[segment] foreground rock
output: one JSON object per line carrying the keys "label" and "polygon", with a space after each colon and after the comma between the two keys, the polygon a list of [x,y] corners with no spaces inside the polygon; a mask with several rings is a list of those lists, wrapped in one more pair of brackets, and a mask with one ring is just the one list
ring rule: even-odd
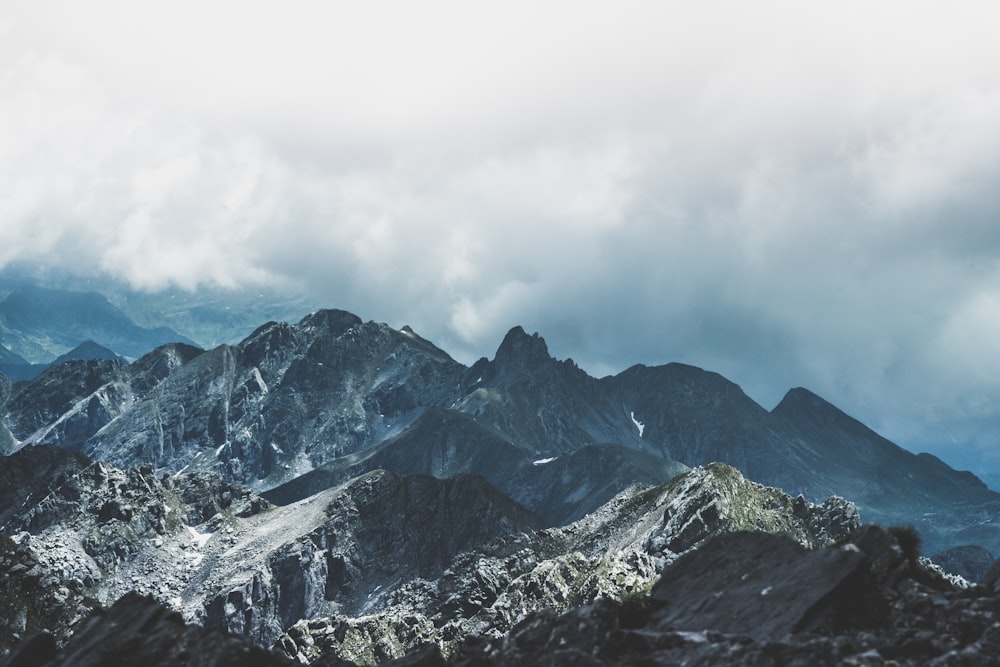
{"label": "foreground rock", "polygon": [[[681,558],[663,574],[649,598],[618,602],[602,599],[562,614],[550,609],[532,614],[501,639],[471,641],[461,648],[453,663],[459,665],[755,665],[995,665],[1000,651],[1000,595],[981,587],[961,590],[905,552],[892,534],[871,525],[854,533],[845,543],[818,551],[808,552],[784,537],[749,532],[718,536]],[[440,656],[424,652],[406,664],[439,665]]]}
{"label": "foreground rock", "polygon": [[[424,643],[397,660],[379,660],[400,667],[563,665],[789,665],[955,665],[972,666],[996,664],[1000,649],[1000,595],[992,579],[989,586],[959,589],[914,555],[904,533],[866,525],[841,543],[811,551],[784,535],[750,532],[725,533],[711,538],[673,563],[653,587],[651,595],[631,595],[620,601],[604,597],[562,613],[551,607],[535,611],[500,637],[469,637],[446,656],[438,644]],[[181,618],[152,599],[129,594],[106,612],[98,611],[85,620],[61,649],[49,634],[31,636],[0,661],[0,667],[92,667],[110,665],[217,667],[237,666],[266,667],[309,664],[313,667],[346,667],[355,663],[329,653],[307,662],[301,655],[294,661],[249,643],[246,639],[185,624]],[[333,631],[342,641],[367,624],[372,632],[375,622],[360,618]],[[426,633],[435,627],[413,618],[407,622],[414,634]]]}
{"label": "foreground rock", "polygon": [[217,475],[199,473],[159,478],[148,468],[123,471],[56,447],[26,447],[0,461],[0,630],[0,650],[8,649],[18,637],[45,627],[61,642],[87,612],[102,605],[109,605],[127,592],[140,590],[167,600],[177,595],[196,578],[200,555],[200,533],[193,527],[211,522],[237,521],[262,511],[270,505],[246,489],[222,481]]}
{"label": "foreground rock", "polygon": [[715,535],[748,530],[767,531],[782,535],[798,549],[819,548],[848,535],[860,525],[856,508],[836,497],[819,506],[747,480],[734,469],[720,463],[693,470],[662,486],[627,491],[595,512],[569,526],[509,536],[458,556],[436,580],[417,579],[377,597],[361,617],[342,614],[299,621],[279,641],[276,646],[303,665],[337,658],[360,664],[378,664],[422,647],[435,647],[446,655],[454,654],[466,637],[500,637],[528,615],[543,610],[551,614],[601,599],[618,600],[646,596],[662,569]]}
{"label": "foreground rock", "polygon": [[180,615],[166,608],[151,598],[130,594],[121,599],[108,610],[95,613],[86,620],[65,646],[57,650],[55,640],[48,634],[34,636],[17,647],[15,651],[0,661],[0,667],[105,667],[115,665],[140,665],[147,667],[289,667],[294,663],[281,656],[251,643],[245,638],[207,630],[198,626],[185,624]]}
{"label": "foreground rock", "polygon": [[0,651],[9,648],[17,637],[45,627],[61,642],[85,613],[99,605],[108,606],[132,590],[151,595],[192,621],[245,636],[266,646],[299,620],[332,613],[362,615],[389,592],[414,579],[437,579],[456,556],[503,535],[542,528],[542,521],[479,478],[466,476],[445,480],[375,471],[286,507],[273,507],[250,491],[204,471],[157,478],[148,467],[123,471],[56,447],[27,447],[0,461],[0,496],[3,500],[0,529],[0,624]]}

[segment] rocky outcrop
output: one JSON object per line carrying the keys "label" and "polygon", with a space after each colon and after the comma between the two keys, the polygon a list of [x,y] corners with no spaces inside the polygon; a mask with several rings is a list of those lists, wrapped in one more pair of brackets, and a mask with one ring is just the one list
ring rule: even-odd
{"label": "rocky outcrop", "polygon": [[767,530],[783,535],[800,549],[819,547],[846,536],[860,524],[855,508],[841,499],[832,499],[819,506],[749,481],[728,465],[716,464],[694,470],[658,487],[630,489],[588,516],[568,526],[505,537],[458,556],[437,580],[416,579],[385,595],[359,619],[340,614],[299,622],[278,641],[277,647],[303,664],[329,656],[371,665],[430,644],[450,656],[467,636],[500,637],[528,615],[544,609],[564,611],[600,599],[621,600],[646,595],[664,567],[713,536],[748,529]]}
{"label": "rocky outcrop", "polygon": [[199,558],[197,525],[252,516],[269,506],[246,488],[237,487],[205,472],[159,478],[148,468],[123,471],[56,447],[29,446],[0,461],[0,531],[8,552],[2,564],[4,585],[10,589],[8,600],[21,600],[20,605],[0,610],[0,622],[21,635],[33,627],[45,627],[60,641],[65,639],[81,610],[111,603],[128,591],[143,591],[168,601],[192,581]]}
{"label": "rocky outcrop", "polygon": [[[227,665],[275,666],[298,664],[327,667],[378,663],[410,667],[548,665],[836,665],[994,665],[1000,646],[1000,593],[988,587],[957,590],[933,571],[925,570],[894,534],[869,525],[839,543],[810,551],[785,536],[741,531],[716,536],[675,561],[655,584],[651,595],[633,595],[621,600],[601,597],[563,613],[552,607],[533,612],[501,636],[468,637],[442,652],[435,625],[417,614],[397,619],[384,614],[333,622],[322,620],[296,625],[282,643],[309,642],[349,647],[357,663],[329,654],[310,660],[301,652],[295,661],[248,643],[245,638],[185,624],[180,616],[149,598],[127,594],[107,611],[91,613],[61,649],[48,633],[27,638],[0,660],[0,667],[56,667],[127,664],[221,667]],[[406,646],[418,647],[395,659]]]}
{"label": "rocky outcrop", "polygon": [[248,490],[204,471],[159,477],[147,469],[120,470],[57,448],[29,447],[4,460],[12,485],[4,490],[13,511],[6,522],[11,556],[2,562],[18,577],[9,578],[11,601],[34,595],[27,617],[12,606],[0,619],[20,636],[44,625],[61,644],[90,608],[110,604],[132,590],[144,592],[203,626],[242,635],[261,645],[275,644],[283,653],[301,662],[347,660],[366,665],[398,657],[425,645],[453,654],[467,637],[500,636],[529,615],[544,609],[568,610],[600,599],[621,600],[646,595],[664,567],[716,535],[749,529],[770,530],[810,549],[841,538],[858,525],[858,514],[848,502],[834,498],[818,506],[749,481],[727,465],[717,464],[694,470],[658,487],[633,487],[577,522],[561,528],[544,528],[536,517],[477,477],[461,476],[448,480],[375,471],[286,506],[272,507]]}
{"label": "rocky outcrop", "polygon": [[104,667],[110,665],[142,665],[146,667],[291,667],[292,662],[276,653],[252,644],[245,638],[207,630],[195,625],[185,624],[181,616],[148,597],[128,593],[106,611],[97,611],[81,623],[77,631],[65,645],[58,649],[49,634],[37,635],[26,641],[0,662],[0,667]]}
{"label": "rocky outcrop", "polygon": [[309,619],[334,612],[353,617],[381,607],[383,600],[409,581],[437,579],[457,554],[473,549],[497,537],[538,528],[541,521],[490,487],[482,478],[462,477],[444,481],[422,476],[401,476],[378,470],[337,488],[273,511],[235,527],[233,539],[205,546],[204,579],[183,594],[183,600],[204,600],[204,610],[193,615],[209,626],[244,634],[266,646],[299,619]]}
{"label": "rocky outcrop", "polygon": [[0,478],[18,482],[2,489],[7,506],[18,509],[7,514],[3,530],[9,536],[10,558],[0,563],[18,577],[12,579],[10,600],[19,600],[36,586],[39,599],[27,617],[19,605],[0,609],[0,623],[22,635],[34,627],[48,627],[60,642],[66,638],[71,622],[46,623],[58,599],[66,603],[69,616],[76,618],[76,596],[107,606],[132,590],[148,594],[205,626],[235,632],[266,646],[298,620],[328,613],[362,614],[385,595],[416,579],[437,579],[455,556],[504,535],[539,529],[542,521],[476,477],[463,476],[448,480],[375,471],[287,507],[274,508],[247,489],[227,483],[213,473],[198,472],[158,477],[147,467],[124,471],[54,447],[28,447],[0,461]]}
{"label": "rocky outcrop", "polygon": [[28,544],[15,542],[8,537],[0,534],[0,655],[12,649],[20,640],[45,630],[56,637],[65,638],[93,610],[99,606],[98,602],[88,595],[87,586],[84,582],[87,576],[75,571],[55,571],[37,557]]}
{"label": "rocky outcrop", "polygon": [[[843,543],[810,552],[784,537],[755,533],[733,533],[715,537],[675,562],[657,583],[651,597],[617,601],[602,599],[563,614],[549,608],[530,615],[502,638],[472,640],[460,647],[451,664],[498,666],[532,664],[563,665],[748,665],[752,664],[961,665],[994,664],[1000,644],[1000,597],[984,589],[957,590],[906,556],[892,535],[875,527],[865,527]],[[440,653],[425,651],[407,658],[406,665],[440,665]]]}

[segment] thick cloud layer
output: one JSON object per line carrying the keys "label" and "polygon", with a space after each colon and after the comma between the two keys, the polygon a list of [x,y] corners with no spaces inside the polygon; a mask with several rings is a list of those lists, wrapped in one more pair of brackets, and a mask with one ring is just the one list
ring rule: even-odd
{"label": "thick cloud layer", "polygon": [[997,11],[988,3],[837,3],[819,10],[809,3],[505,3],[487,8],[476,3],[168,3],[153,9],[125,2],[14,3],[0,19],[0,265],[28,261],[125,279],[138,288],[277,285],[374,319],[410,325],[467,360],[491,352],[508,327],[519,323],[546,336],[554,355],[573,358],[594,374],[617,371],[632,363],[689,362],[724,373],[769,408],[789,386],[806,385],[902,444],[984,472],[1000,470],[1000,80]]}

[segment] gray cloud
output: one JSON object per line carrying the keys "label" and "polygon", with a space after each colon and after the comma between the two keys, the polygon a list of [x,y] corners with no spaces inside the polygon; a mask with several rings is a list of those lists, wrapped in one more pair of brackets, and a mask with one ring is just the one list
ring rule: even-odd
{"label": "gray cloud", "polygon": [[1000,77],[997,46],[979,6],[947,13],[921,3],[841,4],[817,16],[800,3],[706,3],[697,9],[671,3],[512,4],[487,12],[462,2],[395,6],[392,13],[302,1],[275,9],[244,3],[173,3],[154,14],[131,3],[63,3],[47,13],[26,2],[0,21],[0,74],[6,98],[0,108],[0,264],[29,261],[120,278],[139,288],[276,285],[367,317],[415,327],[467,361],[491,352],[507,328],[519,323],[546,336],[554,353],[601,375],[637,362],[685,361],[723,372],[768,408],[792,385],[806,385],[906,446],[934,451],[955,464],[1000,471],[1000,198]]}

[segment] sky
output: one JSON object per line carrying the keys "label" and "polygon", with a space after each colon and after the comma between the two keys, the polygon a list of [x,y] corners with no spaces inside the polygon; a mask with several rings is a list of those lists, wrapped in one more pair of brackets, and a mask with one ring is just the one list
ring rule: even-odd
{"label": "sky", "polygon": [[503,2],[144,2],[3,0],[0,14],[0,267],[28,263],[125,281],[138,290],[266,287],[300,294],[376,321],[409,325],[465,362],[490,355],[512,325],[542,333],[555,357],[573,359],[596,377],[640,363],[684,362],[721,372],[769,410],[790,387],[806,386],[901,445],[983,473],[1000,473],[1000,39],[1000,8],[989,2]]}

